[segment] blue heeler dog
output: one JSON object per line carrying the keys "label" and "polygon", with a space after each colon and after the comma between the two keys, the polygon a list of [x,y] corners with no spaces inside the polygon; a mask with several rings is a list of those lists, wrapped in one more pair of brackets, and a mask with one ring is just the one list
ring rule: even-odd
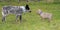
{"label": "blue heeler dog", "polygon": [[5,21],[7,15],[10,14],[15,14],[16,16],[16,22],[17,20],[20,15],[20,23],[22,20],[22,13],[29,12],[31,12],[30,8],[28,4],[25,5],[27,6],[3,6],[2,11],[2,22]]}

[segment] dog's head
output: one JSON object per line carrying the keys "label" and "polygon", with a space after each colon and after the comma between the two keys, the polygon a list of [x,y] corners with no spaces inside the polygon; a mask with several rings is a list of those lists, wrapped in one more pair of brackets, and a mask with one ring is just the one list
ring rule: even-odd
{"label": "dog's head", "polygon": [[27,11],[31,12],[30,8],[28,4],[27,3],[25,7]]}

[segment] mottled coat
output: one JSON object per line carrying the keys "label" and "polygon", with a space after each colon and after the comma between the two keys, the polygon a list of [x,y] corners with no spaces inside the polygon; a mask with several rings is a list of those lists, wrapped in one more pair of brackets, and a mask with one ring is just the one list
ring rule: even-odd
{"label": "mottled coat", "polygon": [[19,15],[20,17],[20,21],[22,17],[22,13],[29,12],[31,12],[29,6],[27,5],[25,6],[3,6],[2,11],[2,21],[5,21],[5,17],[9,14],[15,14],[16,16],[16,21],[18,18]]}

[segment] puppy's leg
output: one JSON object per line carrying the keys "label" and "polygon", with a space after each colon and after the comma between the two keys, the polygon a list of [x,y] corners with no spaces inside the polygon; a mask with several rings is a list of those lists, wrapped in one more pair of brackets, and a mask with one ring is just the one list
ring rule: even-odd
{"label": "puppy's leg", "polygon": [[51,22],[51,18],[48,18],[48,22]]}

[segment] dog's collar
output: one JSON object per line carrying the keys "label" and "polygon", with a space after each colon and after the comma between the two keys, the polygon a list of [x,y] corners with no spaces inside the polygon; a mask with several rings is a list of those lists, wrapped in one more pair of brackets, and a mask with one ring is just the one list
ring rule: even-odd
{"label": "dog's collar", "polygon": [[42,12],[39,13],[42,14]]}

